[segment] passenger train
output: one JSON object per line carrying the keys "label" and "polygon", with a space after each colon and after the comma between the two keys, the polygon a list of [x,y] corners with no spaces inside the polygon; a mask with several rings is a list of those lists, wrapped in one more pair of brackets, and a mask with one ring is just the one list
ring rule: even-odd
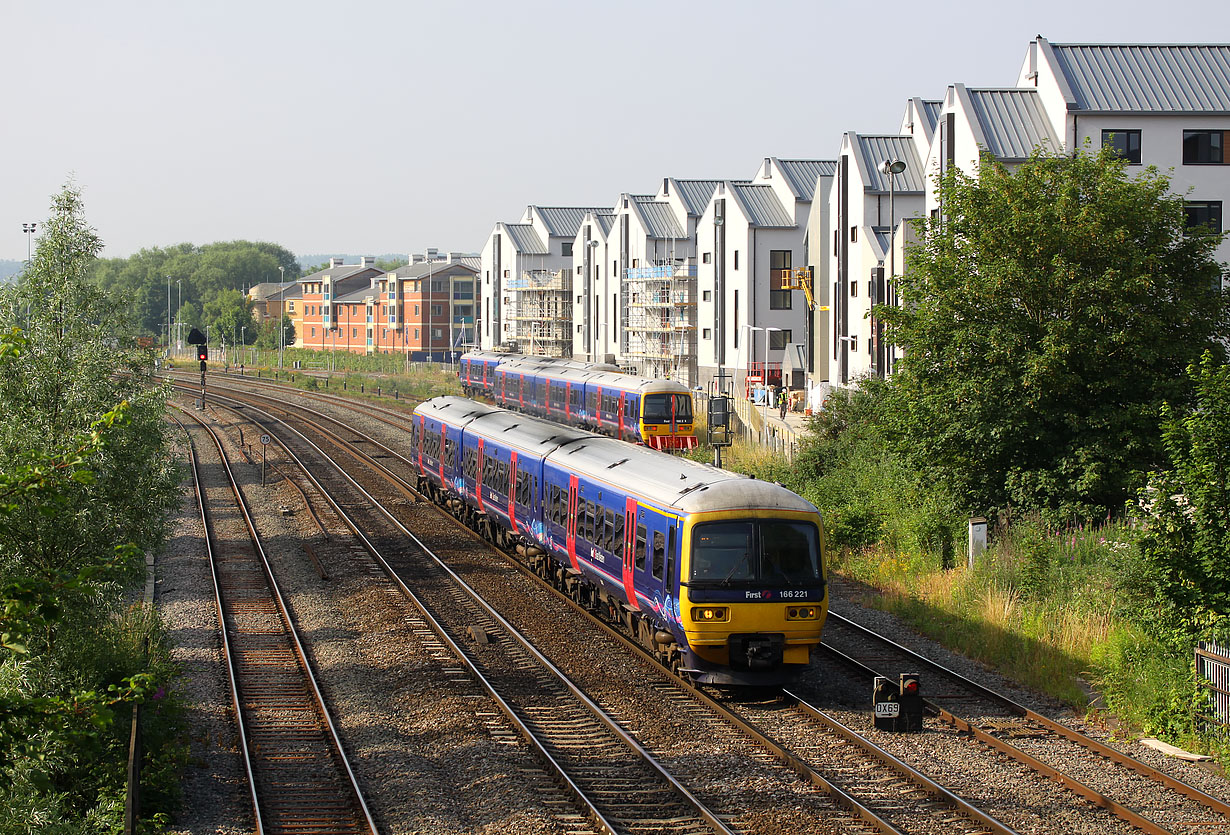
{"label": "passenger train", "polygon": [[675,381],[651,379],[623,373],[613,365],[476,350],[461,356],[460,375],[463,390],[468,396],[481,395],[502,406],[624,440],[666,450],[693,449],[697,444],[691,391]]}
{"label": "passenger train", "polygon": [[463,521],[522,559],[530,568],[579,603],[624,628],[665,665],[705,685],[779,685],[808,665],[811,648],[818,645],[828,609],[824,528],[816,507],[781,486],[455,396],[442,396],[417,406],[411,443],[421,489]]}

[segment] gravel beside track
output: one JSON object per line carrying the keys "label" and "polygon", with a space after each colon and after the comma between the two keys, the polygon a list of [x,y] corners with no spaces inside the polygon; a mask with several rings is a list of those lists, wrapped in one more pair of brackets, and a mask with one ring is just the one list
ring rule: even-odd
{"label": "gravel beside track", "polygon": [[[372,565],[317,496],[308,495],[330,531],[326,539],[306,513],[299,495],[272,469],[266,469],[267,486],[261,487],[259,457],[248,469],[245,492],[262,529],[291,606],[311,645],[309,649],[382,832],[485,832],[534,833],[577,831],[542,802],[553,790],[541,781],[537,766],[474,686],[450,679],[451,660],[409,627],[401,597],[372,573]],[[252,828],[233,738],[234,732],[199,528],[188,497],[176,520],[172,540],[158,561],[158,599],[187,675],[182,689],[191,706],[193,763],[185,782],[185,800],[173,833],[244,832]],[[869,688],[851,675],[814,664],[794,691],[1022,833],[1113,833],[1135,831],[1093,806],[1076,802],[1061,786],[982,748],[978,743],[929,718],[921,735],[892,735],[871,728]],[[732,741],[721,738],[655,696],[652,672],[616,660],[623,655],[604,637],[593,635],[581,663],[566,655],[552,659],[569,670],[591,695],[630,717],[648,746],[659,746],[664,760],[702,757],[713,778],[704,794],[725,797],[719,808],[737,814],[738,826],[757,831],[828,832],[826,805],[801,784],[785,790]],[[833,609],[1026,705],[1218,797],[1230,799],[1230,787],[1216,769],[1170,758],[1113,734],[1114,726],[1090,727],[1083,718],[910,631],[890,615],[862,605],[870,591],[836,580],[831,587]],[[493,595],[512,578],[483,548],[426,507],[412,506],[407,515],[460,550],[472,549],[476,588],[487,582]],[[539,647],[550,656],[553,646],[575,646],[576,623],[543,593],[526,595],[508,618],[560,636]],[[408,436],[362,413],[345,411],[347,423],[396,448],[408,448]],[[230,412],[213,411],[234,444],[239,435]],[[323,582],[301,546],[309,543],[331,577]],[[342,416],[342,408],[311,400],[312,409]],[[1147,796],[1136,805],[1128,794],[1116,798],[1146,813]],[[254,431],[248,423],[244,441],[251,443]],[[1211,831],[1205,826],[1174,831]]]}

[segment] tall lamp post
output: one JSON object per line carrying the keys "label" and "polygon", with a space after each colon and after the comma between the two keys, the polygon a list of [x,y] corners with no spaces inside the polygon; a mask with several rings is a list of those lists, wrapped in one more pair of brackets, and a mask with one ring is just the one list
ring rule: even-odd
{"label": "tall lamp post", "polygon": [[37,223],[22,223],[23,232],[27,237],[27,252],[26,267],[28,268],[32,259],[31,248],[32,236],[36,231]]}
{"label": "tall lamp post", "polygon": [[176,344],[177,351],[182,350],[182,330],[181,326],[182,296],[182,279],[176,279],[178,298],[178,303],[176,313],[176,331],[177,335]]}
{"label": "tall lamp post", "polygon": [[168,357],[170,354],[170,336],[172,319],[171,318],[171,294],[170,289],[171,281],[171,277],[167,275],[167,349]]}
{"label": "tall lamp post", "polygon": [[[907,164],[899,159],[883,160],[879,169],[888,176],[889,182],[890,211],[889,272],[888,280],[895,283],[895,176],[904,172]],[[885,377],[888,369],[883,366],[887,363],[888,349],[879,346],[880,336],[877,332],[877,353],[882,353],[885,360],[881,365],[879,376]],[[880,304],[886,303],[887,299],[879,299]]]}
{"label": "tall lamp post", "polygon": [[427,291],[425,295],[425,300],[427,319],[426,335],[427,349],[427,362],[430,364],[432,360],[433,336],[431,327],[432,325],[432,312],[431,308],[432,298],[432,268],[431,249],[426,249],[425,254],[428,268],[427,275]]}

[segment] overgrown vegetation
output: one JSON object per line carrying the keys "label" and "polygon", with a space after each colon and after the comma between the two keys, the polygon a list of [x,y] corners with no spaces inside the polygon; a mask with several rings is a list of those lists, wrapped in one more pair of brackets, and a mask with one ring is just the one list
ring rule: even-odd
{"label": "overgrown vegetation", "polygon": [[[732,467],[781,482],[814,502],[824,512],[836,570],[866,587],[866,602],[897,612],[924,633],[1074,706],[1102,702],[1132,729],[1211,750],[1223,750],[1222,737],[1208,735],[1208,701],[1197,685],[1192,650],[1199,639],[1230,641],[1230,371],[1226,364],[1227,298],[1213,251],[1221,236],[1184,228],[1182,201],[1155,170],[1128,178],[1122,162],[1105,153],[1063,157],[1038,154],[1013,172],[988,159],[975,179],[953,171],[939,185],[944,212],[922,223],[922,241],[909,258],[900,308],[878,309],[906,350],[897,374],[834,393],[791,465],[730,452]],[[990,547],[970,564],[966,549],[967,519],[984,514],[992,521]]]}
{"label": "overgrown vegetation", "polygon": [[144,554],[163,541],[165,512],[175,499],[177,478],[164,435],[165,392],[149,383],[152,358],[116,349],[132,331],[122,311],[86,278],[101,241],[85,221],[79,193],[69,185],[56,197],[30,268],[0,299],[0,633],[0,832],[113,832],[122,828],[129,723],[134,703],[145,703],[144,826],[151,831],[163,823],[178,786],[180,718],[163,630],[154,611],[131,601],[131,588],[143,576]]}

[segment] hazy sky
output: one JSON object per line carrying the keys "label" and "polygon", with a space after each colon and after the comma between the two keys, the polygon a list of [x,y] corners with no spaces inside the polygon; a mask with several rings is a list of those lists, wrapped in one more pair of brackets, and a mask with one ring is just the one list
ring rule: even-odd
{"label": "hazy sky", "polygon": [[844,130],[896,131],[907,97],[941,98],[949,83],[985,86],[1012,85],[1035,33],[1057,43],[1230,42],[1230,3],[1056,2],[848,2],[614,0],[609,2],[395,0],[136,2],[129,0],[0,0],[0,66],[5,106],[0,157],[0,258],[25,259],[27,242],[21,223],[44,219],[52,196],[71,178],[82,188],[88,218],[106,242],[105,256],[126,256],[146,247],[240,239],[278,242],[297,254],[409,252],[429,247],[478,251],[497,220],[516,221],[527,204],[612,206],[620,192],[654,192],[663,178],[748,178],[764,157],[833,158]]}

